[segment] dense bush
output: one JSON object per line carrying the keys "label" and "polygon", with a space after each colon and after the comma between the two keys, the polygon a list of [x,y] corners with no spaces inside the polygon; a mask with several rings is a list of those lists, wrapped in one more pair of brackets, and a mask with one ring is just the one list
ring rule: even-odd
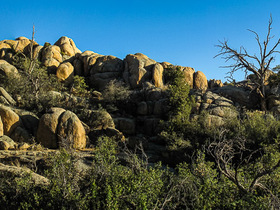
{"label": "dense bush", "polygon": [[58,81],[55,75],[49,74],[48,73],[46,68],[42,66],[38,60],[31,60],[23,54],[16,54],[13,59],[14,59],[14,64],[17,68],[19,72],[18,74],[9,75],[1,78],[1,83],[4,87],[13,97],[17,99],[18,105],[23,108],[39,112],[49,107],[48,104],[51,104],[53,99],[49,96],[48,91],[55,90],[62,90],[63,88],[61,84]]}
{"label": "dense bush", "polygon": [[[135,153],[131,153],[126,147],[118,146],[114,140],[107,137],[101,137],[98,142],[91,168],[83,172],[79,167],[76,155],[70,151],[62,150],[49,161],[48,168],[43,175],[49,179],[49,185],[38,186],[31,181],[29,173],[21,178],[8,177],[5,173],[0,173],[0,203],[2,209],[107,209],[246,209],[266,209],[279,207],[279,167],[270,174],[262,178],[261,182],[268,190],[257,188],[251,192],[242,192],[237,185],[219,170],[214,162],[207,160],[203,151],[198,152],[190,164],[184,163],[179,164],[174,170],[159,164],[152,165]],[[253,177],[252,170],[256,170],[251,163],[240,169],[238,180],[245,186],[247,181]],[[121,152],[126,155],[121,158],[117,155]]]}

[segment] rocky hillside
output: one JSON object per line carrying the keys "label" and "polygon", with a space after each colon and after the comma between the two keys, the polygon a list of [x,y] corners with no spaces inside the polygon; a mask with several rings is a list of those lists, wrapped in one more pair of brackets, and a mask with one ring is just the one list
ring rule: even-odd
{"label": "rocky hillside", "polygon": [[[55,44],[45,43],[43,47],[24,37],[20,37],[15,40],[6,40],[0,41],[0,70],[2,77],[0,92],[0,99],[1,103],[0,110],[0,149],[5,150],[16,150],[22,148],[26,149],[31,148],[35,144],[39,144],[46,148],[56,149],[66,144],[76,149],[82,149],[92,146],[99,135],[115,136],[121,141],[127,141],[131,147],[143,143],[151,157],[157,160],[169,157],[163,145],[159,143],[158,137],[160,121],[167,119],[170,108],[168,101],[168,78],[165,74],[175,68],[183,72],[185,83],[189,85],[191,89],[190,93],[195,99],[195,105],[192,110],[192,119],[198,118],[201,113],[208,112],[205,122],[211,126],[218,126],[223,125],[224,119],[229,113],[237,115],[242,108],[259,109],[259,98],[253,86],[248,82],[238,84],[234,86],[230,85],[224,86],[220,80],[208,80],[202,71],[196,71],[190,67],[175,66],[166,62],[159,63],[141,53],[129,54],[123,60],[111,55],[101,55],[92,51],[81,52],[76,46],[73,40],[67,37],[61,37]],[[4,83],[10,79],[21,81],[23,68],[15,61],[18,57],[38,60],[49,76],[55,76],[65,89],[61,91],[46,88],[47,94],[52,100],[52,104],[35,111],[24,105],[22,101],[23,96],[17,92],[10,92],[4,88]],[[267,85],[268,105],[269,110],[279,113],[280,88]],[[75,94],[82,83],[86,94]],[[83,78],[83,82],[80,82],[76,88],[77,78]],[[28,78],[35,85],[33,78]],[[35,99],[40,100],[40,93]]]}
{"label": "rocky hillside", "polygon": [[246,81],[224,85],[220,80],[208,80],[203,73],[190,67],[176,66],[166,62],[159,63],[140,53],[127,55],[123,60],[113,56],[102,55],[89,51],[81,52],[70,38],[62,37],[53,45],[46,43],[42,46],[24,37],[13,40],[0,40],[0,201],[2,209],[57,209],[207,209],[280,209],[279,186],[280,146],[279,142],[280,122],[280,76],[270,72],[265,79],[266,112],[260,112],[261,97],[252,74]]}

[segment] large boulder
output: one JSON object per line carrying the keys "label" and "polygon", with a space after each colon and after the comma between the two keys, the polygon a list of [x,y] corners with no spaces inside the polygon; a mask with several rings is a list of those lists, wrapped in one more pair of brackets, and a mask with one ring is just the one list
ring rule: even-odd
{"label": "large boulder", "polygon": [[10,76],[17,75],[18,73],[18,72],[17,68],[12,65],[6,61],[4,60],[0,60],[0,74],[7,76],[12,75]]}
{"label": "large boulder", "polygon": [[157,62],[149,58],[145,55],[140,53],[137,53],[133,55],[131,54],[127,55],[125,59],[125,70],[123,74],[124,79],[132,88],[136,88],[141,86],[145,81],[150,81],[152,78],[152,71],[154,67],[154,65]]}
{"label": "large boulder", "polygon": [[155,86],[158,87],[163,87],[164,83],[163,85],[163,73],[164,69],[162,65],[158,63],[157,62],[154,66],[153,71],[152,79]]}
{"label": "large boulder", "polygon": [[5,135],[10,136],[15,129],[19,126],[21,125],[21,120],[19,116],[9,107],[2,105],[0,105],[0,115],[3,123],[3,127],[4,133]]}
{"label": "large boulder", "polygon": [[96,56],[91,59],[93,61],[96,58],[95,62],[92,66],[90,70],[90,86],[98,89],[99,90],[104,90],[108,83],[113,80],[121,76],[123,71],[123,61],[120,59],[116,57],[112,56],[98,56],[97,59]]}
{"label": "large boulder", "polygon": [[[30,45],[31,42],[32,41],[25,37],[18,37],[16,40],[16,46],[13,47],[15,47],[15,51],[19,51],[24,52],[26,48]],[[33,44],[38,45],[35,41]]]}
{"label": "large boulder", "polygon": [[54,46],[46,44],[44,48],[42,50],[42,55],[41,60],[43,65],[47,67],[52,71],[56,70],[57,68],[63,60],[62,58],[61,51],[59,47],[60,46],[52,45]]}
{"label": "large boulder", "polygon": [[0,58],[3,59],[7,60],[11,60],[11,59],[13,55],[13,51],[10,45],[6,43],[4,42],[6,41],[0,41]]}
{"label": "large boulder", "polygon": [[186,83],[191,87],[189,88],[193,88],[194,82],[194,76],[195,70],[193,68],[189,67],[182,67],[181,70],[183,71],[185,80],[186,80]]}
{"label": "large boulder", "polygon": [[73,62],[75,70],[75,74],[82,76],[89,76],[91,71],[91,69],[95,64],[98,58],[104,56],[99,54],[98,54],[91,51],[86,51],[81,54],[78,54],[76,55],[77,59]]}
{"label": "large boulder", "polygon": [[37,141],[47,148],[51,148],[55,149],[61,146],[70,146],[76,149],[83,149],[86,145],[86,137],[84,128],[81,122],[77,116],[73,113],[65,110],[61,108],[51,108],[48,112],[41,117],[37,133]]}
{"label": "large boulder", "polygon": [[73,148],[77,149],[81,149],[86,147],[86,133],[84,128],[80,120],[79,119],[73,112],[69,111],[66,111],[61,115],[57,130],[58,142],[64,146],[63,143],[69,144],[66,146],[70,146]]}
{"label": "large boulder", "polygon": [[92,67],[90,73],[92,75],[96,73],[113,72],[121,72],[123,71],[123,67],[124,65],[122,60],[114,56],[108,55],[110,56],[98,56],[95,63]]}
{"label": "large boulder", "polygon": [[56,45],[60,47],[62,54],[64,54],[70,56],[74,56],[78,53],[82,53],[81,52],[76,46],[73,40],[72,39],[65,36],[63,36],[53,45]]}
{"label": "large boulder", "polygon": [[108,127],[115,128],[115,125],[113,120],[111,116],[106,110],[100,109],[98,110],[84,110],[83,113],[84,116],[87,116],[86,119],[83,119],[87,124],[90,128],[91,130],[93,129],[98,130],[107,129]]}
{"label": "large boulder", "polygon": [[59,80],[68,84],[72,83],[74,76],[74,68],[70,62],[66,62],[61,64],[60,64],[58,68],[57,67],[56,75]]}
{"label": "large boulder", "polygon": [[196,89],[203,90],[203,91],[207,90],[208,86],[208,82],[206,77],[204,73],[200,71],[198,71],[194,73],[194,82],[193,87]]}
{"label": "large boulder", "polygon": [[59,118],[62,113],[67,111],[61,108],[51,108],[49,111],[40,118],[39,124],[37,132],[37,141],[47,148],[54,148],[54,149],[58,148],[57,135],[57,127],[59,122]]}

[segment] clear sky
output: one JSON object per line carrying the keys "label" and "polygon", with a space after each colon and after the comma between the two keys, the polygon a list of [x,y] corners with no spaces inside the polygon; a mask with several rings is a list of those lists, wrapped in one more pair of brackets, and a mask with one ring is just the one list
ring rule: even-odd
{"label": "clear sky", "polygon": [[[220,50],[215,46],[219,41],[228,40],[230,46],[237,48],[242,45],[254,54],[258,49],[253,35],[247,29],[255,30],[264,38],[270,14],[273,18],[273,32],[275,39],[280,36],[280,0],[176,0],[170,1],[160,0],[127,0],[98,0],[79,0],[73,1],[69,0],[27,1],[2,1],[0,9],[0,40],[9,39],[14,39],[20,36],[31,38],[33,23],[36,28],[35,40],[41,45],[48,41],[52,44],[62,36],[67,36],[73,39],[80,51],[90,50],[105,55],[113,55],[123,59],[126,55],[140,52],[159,62],[166,61],[176,65],[189,66],[204,72],[208,79],[212,78],[225,80],[227,70],[219,67],[225,65],[224,60],[217,58],[213,58]],[[280,54],[271,66],[280,65]],[[244,74],[237,74],[236,79],[240,80],[244,79]]]}

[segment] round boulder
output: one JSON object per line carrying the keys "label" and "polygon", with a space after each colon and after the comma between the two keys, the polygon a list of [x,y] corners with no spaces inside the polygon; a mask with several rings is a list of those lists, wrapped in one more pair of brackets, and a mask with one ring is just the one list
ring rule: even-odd
{"label": "round boulder", "polygon": [[59,147],[67,146],[71,146],[72,148],[79,149],[85,148],[86,144],[86,137],[85,130],[81,122],[77,116],[73,112],[67,111],[61,108],[51,108],[48,113],[45,114],[41,117],[37,133],[37,141],[47,148],[55,149]]}
{"label": "round boulder", "polygon": [[60,120],[58,126],[57,132],[58,142],[62,145],[60,146],[64,146],[63,144],[70,144],[65,146],[69,146],[76,149],[81,149],[86,147],[86,133],[84,128],[80,120],[79,119],[73,112],[69,111],[66,111],[61,115]]}
{"label": "round boulder", "polygon": [[21,121],[19,115],[18,115],[10,108],[6,106],[2,105],[0,107],[0,115],[2,120],[4,133],[5,135],[10,136],[15,129],[20,125],[21,125]]}
{"label": "round boulder", "polygon": [[194,88],[196,89],[203,90],[203,91],[207,90],[208,86],[208,82],[206,77],[204,73],[200,71],[198,71],[194,73]]}

